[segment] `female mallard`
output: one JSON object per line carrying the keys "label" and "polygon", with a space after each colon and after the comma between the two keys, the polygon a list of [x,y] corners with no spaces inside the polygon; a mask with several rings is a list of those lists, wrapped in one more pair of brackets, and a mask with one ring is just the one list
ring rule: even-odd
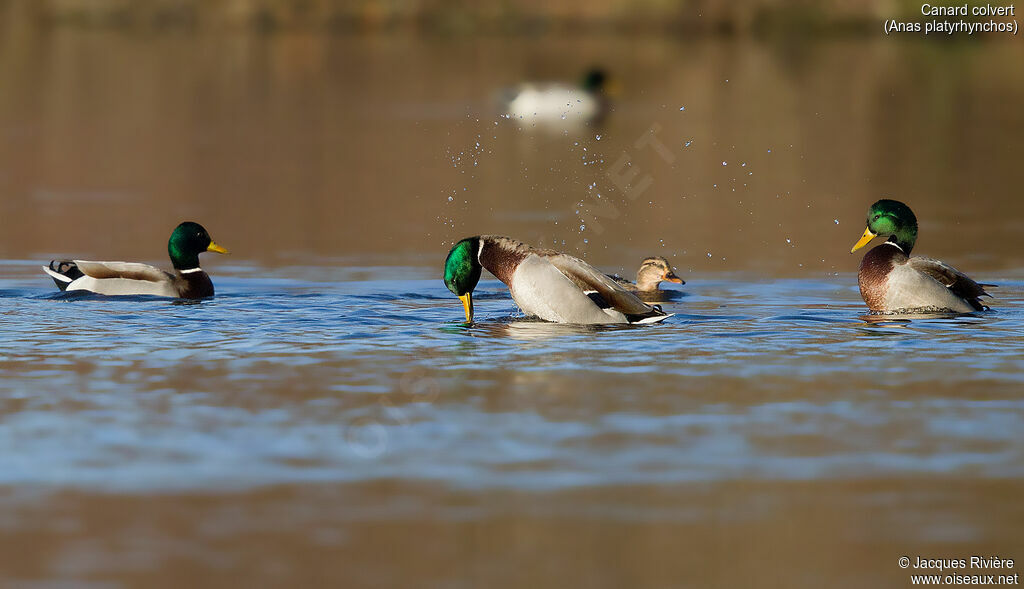
{"label": "female mallard", "polygon": [[213,242],[205,229],[199,224],[192,222],[183,222],[173,232],[168,243],[168,252],[175,271],[170,273],[146,264],[137,263],[70,260],[52,261],[44,270],[62,291],[82,290],[105,295],[150,295],[191,299],[214,296],[214,287],[208,275],[200,267],[198,257],[201,252],[227,253],[227,250]]}
{"label": "female mallard", "polygon": [[859,269],[858,282],[862,297],[872,312],[896,313],[918,311],[936,312],[941,311],[967,313],[987,309],[980,301],[980,296],[989,296],[983,285],[977,283],[961,272],[941,261],[921,256],[909,257],[916,240],[918,229],[916,217],[908,206],[899,201],[884,199],[873,204],[868,212],[866,229],[862,237],[851,249],[851,254],[866,245],[876,236],[889,236],[887,241],[869,251],[864,257]]}
{"label": "female mallard", "polygon": [[507,91],[501,99],[506,116],[513,119],[550,124],[575,123],[597,123],[606,115],[610,105],[606,90],[607,75],[603,70],[594,69],[587,72],[579,86],[556,83],[545,84],[527,83]]}
{"label": "female mallard", "polygon": [[551,322],[582,324],[635,323],[652,323],[670,317],[657,307],[648,305],[607,276],[580,259],[551,250],[537,249],[506,237],[485,235],[462,239],[450,251],[445,262],[444,281],[448,289],[463,301],[467,322],[473,319],[472,293],[484,268],[509,287],[512,298],[523,312]]}
{"label": "female mallard", "polygon": [[652,256],[644,259],[637,273],[637,279],[635,284],[624,278],[617,276],[610,276],[627,290],[643,295],[657,295],[663,293],[659,288],[660,283],[664,281],[676,283],[682,285],[686,282],[676,275],[666,258],[659,256]]}

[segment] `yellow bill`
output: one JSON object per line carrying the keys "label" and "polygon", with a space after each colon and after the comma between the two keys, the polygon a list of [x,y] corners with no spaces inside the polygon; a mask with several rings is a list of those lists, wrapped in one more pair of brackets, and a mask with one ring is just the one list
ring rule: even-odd
{"label": "yellow bill", "polygon": [[208,246],[206,251],[218,253],[223,254],[229,254],[228,250],[219,245],[212,241]]}
{"label": "yellow bill", "polygon": [[458,297],[462,302],[465,310],[466,318],[467,323],[471,323],[473,319],[474,311],[472,299],[472,291]]}
{"label": "yellow bill", "polygon": [[604,94],[610,97],[614,98],[621,94],[622,90],[622,86],[616,78],[611,78],[605,82],[604,87]]}
{"label": "yellow bill", "polygon": [[866,228],[865,231],[860,239],[851,249],[851,253],[853,253],[860,249],[869,243],[872,239],[878,236],[869,229],[871,228]]}

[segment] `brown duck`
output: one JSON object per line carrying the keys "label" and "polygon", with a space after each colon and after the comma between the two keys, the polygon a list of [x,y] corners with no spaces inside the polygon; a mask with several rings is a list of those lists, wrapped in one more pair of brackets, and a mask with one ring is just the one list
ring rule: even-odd
{"label": "brown duck", "polygon": [[659,289],[661,282],[672,282],[682,285],[686,282],[676,275],[666,258],[659,256],[652,256],[644,259],[638,269],[635,283],[616,275],[610,276],[627,290],[638,294],[643,298],[662,295],[666,292]]}

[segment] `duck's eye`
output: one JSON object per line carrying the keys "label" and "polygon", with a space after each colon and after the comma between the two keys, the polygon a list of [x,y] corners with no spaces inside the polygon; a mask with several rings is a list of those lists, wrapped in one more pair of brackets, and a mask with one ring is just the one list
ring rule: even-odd
{"label": "duck's eye", "polygon": [[881,217],[881,214],[877,214],[875,215],[874,215],[872,220],[874,221],[878,221]]}

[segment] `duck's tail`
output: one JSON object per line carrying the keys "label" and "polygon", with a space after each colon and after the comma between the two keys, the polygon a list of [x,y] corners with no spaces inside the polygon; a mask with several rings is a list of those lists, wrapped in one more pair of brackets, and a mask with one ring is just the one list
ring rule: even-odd
{"label": "duck's tail", "polygon": [[652,311],[642,314],[629,314],[625,316],[630,324],[650,324],[662,321],[674,315],[670,313],[666,314],[662,309],[660,305],[650,305],[653,307]]}
{"label": "duck's tail", "polygon": [[55,260],[50,262],[49,266],[42,267],[44,272],[53,278],[56,285],[61,291],[65,291],[67,287],[70,283],[84,275],[75,262],[71,260]]}

